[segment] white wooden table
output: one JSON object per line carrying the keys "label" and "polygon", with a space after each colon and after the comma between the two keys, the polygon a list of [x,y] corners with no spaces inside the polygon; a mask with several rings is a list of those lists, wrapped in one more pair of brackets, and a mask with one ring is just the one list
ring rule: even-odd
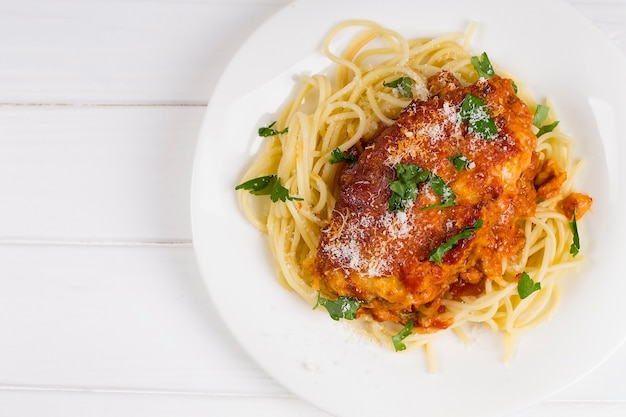
{"label": "white wooden table", "polygon": [[[293,396],[255,364],[229,334],[210,302],[194,260],[189,211],[190,176],[197,136],[206,105],[218,77],[236,48],[262,21],[283,6],[288,0],[94,1],[64,0],[46,1],[2,0],[0,6],[0,323],[0,416],[151,416],[270,416],[329,417],[326,413]],[[626,416],[626,347],[586,378],[547,401],[516,416]],[[571,0],[572,4],[600,26],[601,30],[626,54],[626,0]]]}

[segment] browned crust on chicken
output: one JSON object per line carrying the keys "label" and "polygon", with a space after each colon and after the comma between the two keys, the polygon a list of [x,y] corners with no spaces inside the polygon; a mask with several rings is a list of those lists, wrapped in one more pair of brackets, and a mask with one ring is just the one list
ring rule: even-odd
{"label": "browned crust on chicken", "polygon": [[[322,229],[317,255],[313,266],[314,285],[329,296],[350,296],[365,301],[359,314],[369,313],[377,320],[405,323],[409,314],[420,313],[416,324],[424,328],[446,328],[451,322],[437,319],[444,310],[439,304],[440,298],[480,293],[487,278],[502,275],[502,261],[518,253],[525,242],[519,219],[534,214],[536,193],[533,182],[537,160],[535,152],[536,138],[532,130],[533,115],[513,91],[511,80],[496,76],[462,88],[450,73],[442,72],[428,80],[431,97],[428,101],[415,100],[402,112],[397,122],[386,129],[360,154],[357,163],[346,166],[339,178],[340,195],[329,224]],[[397,179],[395,167],[397,163],[414,165],[440,176],[456,195],[455,204],[450,207],[422,210],[441,201],[427,182],[419,184],[416,201],[403,211],[389,211],[390,183]],[[487,140],[468,130],[468,123],[459,119],[460,106],[467,93],[484,100],[498,128],[497,137]],[[464,229],[475,224],[480,218],[482,227],[445,254],[441,263],[429,260],[430,254]],[[457,171],[449,158],[461,154],[472,162],[467,169]]]}

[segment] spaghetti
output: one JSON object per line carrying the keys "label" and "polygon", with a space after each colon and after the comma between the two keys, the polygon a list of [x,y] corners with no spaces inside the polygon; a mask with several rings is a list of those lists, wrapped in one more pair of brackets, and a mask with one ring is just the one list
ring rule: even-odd
{"label": "spaghetti", "polygon": [[[259,200],[243,190],[238,195],[240,206],[251,223],[268,236],[271,249],[278,266],[279,280],[313,306],[320,303],[319,285],[312,272],[320,241],[321,230],[328,225],[336,205],[339,192],[337,180],[341,164],[333,163],[336,155],[354,156],[385,127],[395,123],[402,111],[414,100],[428,100],[427,80],[442,71],[450,72],[464,88],[477,82],[480,76],[468,48],[474,26],[464,34],[454,33],[435,38],[406,39],[398,33],[370,21],[349,21],[337,25],[326,37],[323,44],[324,54],[338,66],[333,78],[322,74],[302,77],[300,87],[278,118],[266,144],[244,176],[245,180],[265,178],[284,193],[280,196],[272,196],[272,202],[259,205]],[[451,319],[448,325],[462,340],[470,341],[462,327],[470,323],[480,323],[505,334],[507,358],[511,355],[514,337],[517,333],[542,321],[552,313],[558,303],[560,295],[557,282],[564,273],[576,267],[582,258],[570,254],[572,238],[572,215],[580,218],[592,201],[586,196],[572,199],[579,212],[570,213],[563,203],[573,192],[573,180],[578,167],[571,159],[571,139],[557,129],[553,115],[547,112],[548,106],[538,105],[520,85],[516,93],[536,115],[543,110],[543,125],[551,129],[533,128],[538,137],[535,151],[539,157],[544,190],[533,214],[521,221],[525,241],[522,251],[503,262],[501,275],[484,280],[484,289],[480,294],[440,298],[444,316]],[[362,314],[353,324],[388,346],[399,334],[402,346],[424,346],[430,356],[429,343],[437,333],[400,323],[376,320],[370,314]],[[542,288],[525,298],[520,297],[518,283],[521,275],[532,278],[532,282]],[[332,51],[347,30],[351,40],[340,55]],[[504,77],[503,71],[497,67],[496,72]]]}

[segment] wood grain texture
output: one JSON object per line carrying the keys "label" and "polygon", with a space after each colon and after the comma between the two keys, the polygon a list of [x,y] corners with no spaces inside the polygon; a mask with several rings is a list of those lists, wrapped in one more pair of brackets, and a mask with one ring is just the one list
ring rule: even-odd
{"label": "wood grain texture", "polygon": [[[268,17],[287,4],[288,0],[230,2],[226,1],[102,1],[58,0],[53,2],[27,0],[3,2],[0,6],[0,97],[0,103],[43,103],[206,104],[221,73],[239,45]],[[585,15],[597,23],[600,28],[622,51],[626,51],[626,44],[623,23],[626,18],[626,5],[619,1],[604,1],[594,2],[574,0],[573,4]]]}
{"label": "wood grain texture", "polygon": [[42,387],[64,389],[164,392],[227,395],[282,395],[285,391],[253,363],[229,334],[213,308],[196,267],[193,250],[190,246],[172,247],[151,247],[63,245],[51,246],[12,245],[0,247],[0,326],[6,336],[0,346],[0,386],[25,388]]}
{"label": "wood grain texture", "polygon": [[191,241],[191,228],[189,214],[190,186],[193,155],[204,108],[191,106],[0,106],[0,135],[3,147],[0,157],[0,241],[51,240],[68,241],[131,241],[136,242]]}
{"label": "wood grain texture", "polygon": [[278,5],[255,5],[226,2],[215,4],[196,2],[158,1],[146,2],[106,1],[84,2],[73,0],[52,1],[8,1],[0,4],[0,84],[0,103],[73,103],[174,104],[179,103],[206,104],[215,83],[233,53],[261,22],[278,9]]}
{"label": "wood grain texture", "polygon": [[[97,417],[135,417],[139,416],[164,417],[253,416],[292,417],[331,417],[333,416],[294,397],[289,396],[269,397],[237,397],[202,395],[161,394],[98,392],[76,392],[68,391],[54,392],[43,390],[24,391],[0,390],[0,399],[4,417],[19,417],[41,415],[48,417],[65,417],[69,415]],[[576,403],[548,402],[508,415],[508,417],[553,417],[557,416],[578,417],[623,417],[626,413],[626,403],[616,403],[580,402]]]}

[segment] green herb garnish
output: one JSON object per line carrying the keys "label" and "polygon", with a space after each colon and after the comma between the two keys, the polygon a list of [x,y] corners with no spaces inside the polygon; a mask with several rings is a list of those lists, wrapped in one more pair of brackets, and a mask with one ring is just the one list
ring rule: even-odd
{"label": "green herb garnish", "polygon": [[471,62],[474,68],[478,74],[481,78],[490,78],[494,76],[495,72],[486,53],[487,52],[483,52],[480,57],[475,56],[471,57]]}
{"label": "green herb garnish", "polygon": [[455,170],[459,172],[465,169],[469,168],[472,162],[463,155],[459,153],[459,154],[453,156],[448,158],[453,164],[455,168]]}
{"label": "green herb garnish", "polygon": [[551,124],[540,127],[536,135],[536,137],[539,137],[546,133],[553,131],[557,126],[559,123],[559,121],[556,121],[552,123]]}
{"label": "green herb garnish", "polygon": [[273,136],[281,134],[289,132],[288,131],[288,127],[287,127],[280,131],[275,130],[273,127],[276,123],[276,121],[275,121],[270,124],[270,125],[266,127],[262,127],[258,129],[258,135],[262,137],[266,137]]}
{"label": "green herb garnish", "polygon": [[534,282],[526,272],[523,272],[518,282],[517,288],[520,298],[523,299],[527,298],[532,293],[541,289],[541,282]]}
{"label": "green herb garnish", "polygon": [[405,76],[389,82],[383,82],[383,86],[396,89],[402,96],[407,98],[412,96],[412,91],[413,80],[409,77]]}
{"label": "green herb garnish", "polygon": [[468,93],[465,97],[461,105],[460,114],[461,121],[468,121],[469,127],[469,131],[474,133],[479,136],[488,141],[492,140],[498,135],[498,130],[496,125],[490,115],[485,101],[479,97],[474,96]]}
{"label": "green herb garnish", "polygon": [[434,262],[441,264],[443,256],[450,250],[456,246],[462,240],[471,237],[473,233],[482,227],[483,223],[483,219],[478,219],[472,226],[464,228],[462,231],[441,245],[434,251],[429,255],[429,261]]}
{"label": "green herb garnish", "polygon": [[246,190],[255,195],[269,195],[272,202],[280,200],[284,202],[287,200],[298,201],[304,200],[302,198],[290,196],[287,189],[282,186],[280,179],[275,175],[269,175],[252,179],[236,186],[235,190],[241,189]]}
{"label": "green herb garnish", "polygon": [[389,211],[403,211],[410,203],[414,202],[417,196],[417,184],[428,181],[434,192],[438,196],[442,198],[441,203],[434,204],[429,206],[423,207],[422,210],[454,206],[455,202],[456,196],[452,188],[448,186],[442,178],[413,164],[397,164],[395,167],[398,180],[391,182],[390,187],[392,194],[389,200]]}
{"label": "green herb garnish", "polygon": [[517,84],[513,81],[512,82],[512,87],[515,94],[519,93],[518,92],[518,88]]}
{"label": "green herb garnish", "polygon": [[539,104],[537,107],[533,117],[533,125],[539,128],[543,123],[547,117],[549,113],[550,108],[547,106]]}
{"label": "green herb garnish", "polygon": [[406,350],[406,346],[402,341],[410,335],[411,335],[414,327],[414,320],[409,320],[400,332],[392,337],[392,341],[396,352]]}
{"label": "green herb garnish", "polygon": [[338,147],[332,151],[331,152],[330,164],[336,164],[345,161],[352,163],[356,162],[357,159],[356,156],[341,151],[339,147]]}
{"label": "green herb garnish", "polygon": [[238,190],[240,189],[247,190],[252,194],[257,195],[269,195],[276,181],[276,175],[269,175],[252,179],[245,182],[236,186],[235,189]]}
{"label": "green herb garnish", "polygon": [[538,104],[533,117],[533,125],[539,129],[537,133],[536,132],[536,137],[539,137],[546,133],[553,131],[559,123],[559,121],[556,121],[548,125],[542,126],[542,125],[548,116],[550,108],[544,105]]}
{"label": "green herb garnish", "polygon": [[453,206],[455,204],[456,196],[451,187],[448,186],[442,178],[436,175],[431,173],[429,180],[431,187],[435,193],[437,195],[442,198],[442,202],[437,204],[426,206],[421,209],[424,210],[435,208],[440,208]]}
{"label": "green herb garnish", "polygon": [[403,211],[409,203],[416,201],[417,193],[417,184],[428,180],[430,176],[430,173],[413,164],[397,164],[395,167],[398,180],[391,182],[390,187],[392,194],[389,200],[389,211]]}
{"label": "green herb garnish", "polygon": [[352,297],[342,296],[335,300],[332,300],[322,297],[318,291],[317,301],[313,309],[322,306],[326,309],[330,316],[334,320],[338,320],[341,318],[352,320],[356,319],[357,313],[360,307],[365,302]]}
{"label": "green herb garnish", "polygon": [[579,233],[578,232],[576,216],[576,208],[574,208],[572,222],[571,220],[570,226],[573,233],[573,239],[572,243],[570,247],[570,254],[574,257],[579,253],[580,249]]}

